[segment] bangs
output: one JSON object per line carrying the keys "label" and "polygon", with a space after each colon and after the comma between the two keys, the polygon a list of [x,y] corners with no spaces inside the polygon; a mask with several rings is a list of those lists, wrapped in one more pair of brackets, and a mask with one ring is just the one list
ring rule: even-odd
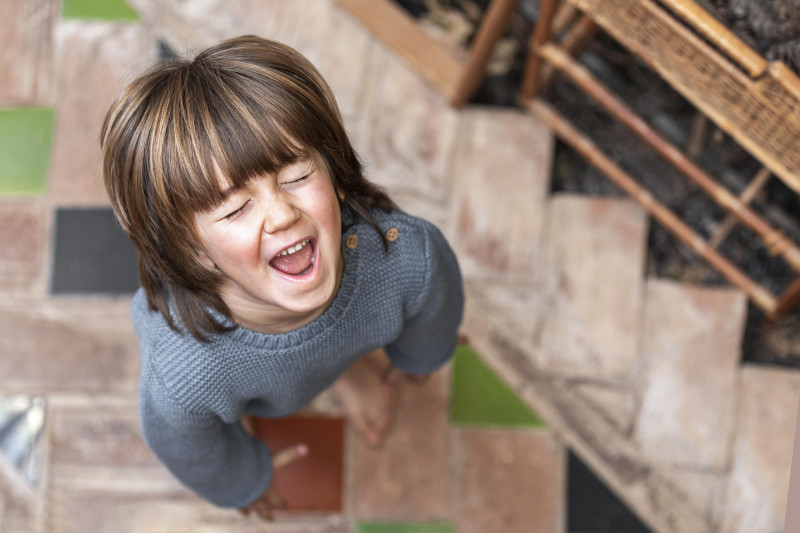
{"label": "bangs", "polygon": [[203,65],[203,58],[199,57],[176,73],[181,90],[164,92],[172,96],[165,125],[164,146],[158,171],[152,173],[153,177],[163,176],[164,180],[154,179],[154,185],[173,208],[180,211],[203,212],[218,206],[224,200],[219,181],[227,182],[232,187],[241,187],[253,178],[278,173],[282,168],[311,156],[316,147],[327,143],[320,131],[331,131],[325,126],[325,99],[296,77],[248,64],[239,69],[215,70],[213,77],[207,71],[213,66]]}

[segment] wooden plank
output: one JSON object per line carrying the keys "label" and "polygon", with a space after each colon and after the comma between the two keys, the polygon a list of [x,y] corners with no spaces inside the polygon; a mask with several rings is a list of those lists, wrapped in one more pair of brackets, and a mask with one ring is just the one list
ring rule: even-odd
{"label": "wooden plank", "polygon": [[379,39],[398,54],[449,99],[459,82],[464,64],[455,54],[429,35],[415,22],[413,18],[390,0],[336,0],[337,5],[359,19]]}
{"label": "wooden plank", "polygon": [[762,74],[767,68],[769,64],[766,60],[753,50],[725,26],[692,0],[660,0],[666,6],[685,21],[738,64],[754,78]]}
{"label": "wooden plank", "polygon": [[796,96],[800,81],[773,63],[762,78],[753,80],[683,24],[653,2],[642,0],[570,0],[578,7],[590,16],[606,31],[656,71],[679,92],[758,159],[789,186],[800,193],[800,101]]}
{"label": "wooden plank", "polygon": [[552,128],[557,135],[591,163],[597,169],[619,186],[652,215],[654,219],[668,229],[671,233],[708,262],[734,285],[749,295],[754,304],[768,314],[773,313],[777,306],[776,299],[766,288],[754,281],[713,248],[697,233],[666,206],[655,199],[649,191],[638,183],[626,172],[597,147],[595,143],[576,128],[547,104],[535,99],[527,103],[527,108],[538,118]]}

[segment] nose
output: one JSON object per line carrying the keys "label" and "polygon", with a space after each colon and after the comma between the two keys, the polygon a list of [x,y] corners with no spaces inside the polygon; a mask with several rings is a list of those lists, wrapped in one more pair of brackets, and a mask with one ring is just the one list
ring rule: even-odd
{"label": "nose", "polygon": [[292,203],[288,195],[279,192],[273,198],[265,210],[264,225],[264,231],[267,233],[275,233],[289,228],[300,219],[300,212]]}

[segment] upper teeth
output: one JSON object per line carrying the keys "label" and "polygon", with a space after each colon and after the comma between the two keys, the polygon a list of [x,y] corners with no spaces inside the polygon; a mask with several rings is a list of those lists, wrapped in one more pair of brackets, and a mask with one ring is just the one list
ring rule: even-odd
{"label": "upper teeth", "polygon": [[292,254],[298,251],[305,246],[308,242],[308,240],[305,240],[292,247],[290,247],[280,253],[281,256]]}

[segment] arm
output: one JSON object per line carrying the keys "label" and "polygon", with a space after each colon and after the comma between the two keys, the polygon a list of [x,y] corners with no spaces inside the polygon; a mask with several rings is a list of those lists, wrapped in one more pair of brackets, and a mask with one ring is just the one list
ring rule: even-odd
{"label": "arm", "polygon": [[170,397],[156,381],[145,376],[140,389],[140,413],[143,435],[149,447],[174,476],[195,493],[220,507],[245,507],[256,501],[266,490],[272,478],[272,457],[266,444],[249,436],[240,423],[227,424],[212,413],[195,413],[186,409]]}
{"label": "arm", "polygon": [[420,263],[425,267],[420,273],[419,292],[411,295],[401,333],[395,340],[386,346],[386,352],[393,365],[405,372],[418,375],[431,373],[445,363],[452,355],[457,342],[458,330],[463,315],[464,299],[462,279],[455,255],[439,230],[430,223],[422,222],[424,261]]}

